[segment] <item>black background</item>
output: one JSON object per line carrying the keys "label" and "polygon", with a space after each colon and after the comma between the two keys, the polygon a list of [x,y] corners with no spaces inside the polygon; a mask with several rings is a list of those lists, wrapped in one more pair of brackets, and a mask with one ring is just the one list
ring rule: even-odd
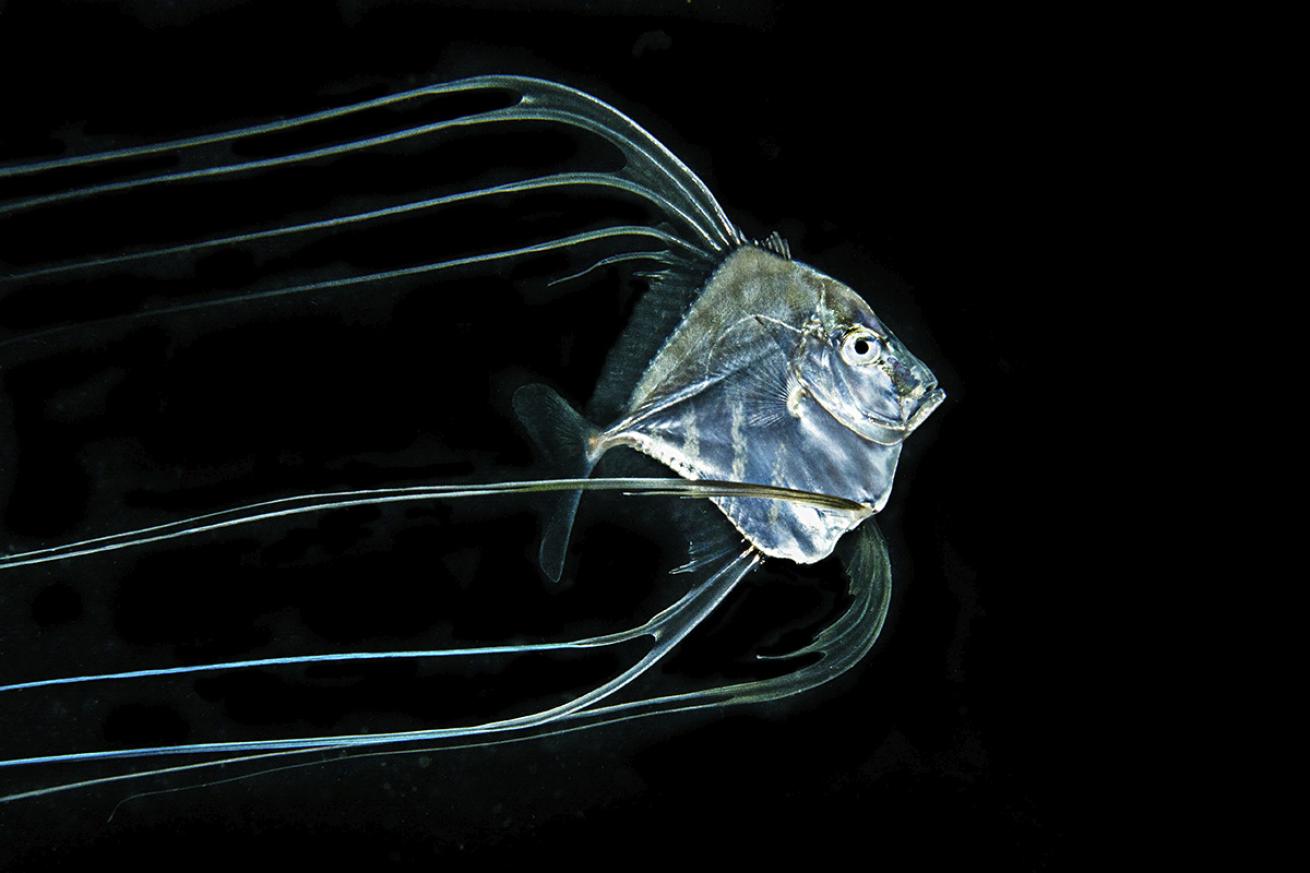
{"label": "black background", "polygon": [[[6,159],[218,129],[477,73],[516,72],[560,80],[608,100],[646,126],[703,177],[732,217],[755,237],[780,229],[796,256],[856,286],[939,377],[950,399],[908,444],[895,495],[879,522],[889,538],[897,588],[888,625],[874,652],[842,680],[793,702],[714,716],[669,718],[494,750],[325,765],[131,802],[104,821],[128,789],[73,793],[0,810],[4,852],[18,870],[111,859],[183,866],[198,858],[317,864],[435,863],[457,857],[686,860],[710,846],[750,861],[790,849],[821,859],[852,851],[857,864],[993,863],[1036,869],[1083,850],[1075,834],[1089,791],[1068,620],[1078,599],[1057,576],[1066,557],[1053,543],[1066,459],[1035,418],[1054,415],[1041,339],[1053,318],[1042,197],[1068,170],[1050,159],[1053,117],[1068,96],[1010,22],[985,17],[924,23],[885,13],[838,17],[806,6],[696,3],[538,4],[531,13],[503,3],[176,4],[32,4],[1,3]],[[15,448],[2,454],[9,545],[18,549],[298,490],[429,481],[527,462],[507,409],[513,385],[543,378],[582,400],[624,316],[621,305],[547,293],[511,306],[512,272],[498,284],[461,286],[455,298],[326,298],[187,321],[175,345],[147,329],[116,353],[127,387],[97,387],[81,359],[55,350],[26,372],[11,358],[4,375]],[[322,594],[374,633],[397,596],[402,616],[445,605],[410,592],[427,578],[431,528],[390,536],[384,515],[317,530],[311,556],[284,573],[211,549],[113,564],[118,594],[92,595],[97,569],[6,579],[5,660],[22,644],[29,673],[74,672],[114,652],[98,633],[175,657],[228,656],[217,640],[224,623],[250,620],[238,606],[291,576],[294,598]],[[0,714],[8,749],[37,747],[64,729],[31,726],[51,713],[19,702]],[[193,637],[151,630],[190,609],[166,600],[176,588],[217,592]],[[530,514],[510,514],[496,541],[526,568],[534,530]],[[359,643],[328,616],[298,618],[343,646]],[[3,309],[9,336],[25,328],[22,299]],[[429,336],[439,319],[462,332],[454,347]],[[80,736],[123,741],[97,719]],[[382,570],[357,555],[395,551]],[[378,597],[355,601],[363,571]],[[52,717],[79,722],[75,703]]]}

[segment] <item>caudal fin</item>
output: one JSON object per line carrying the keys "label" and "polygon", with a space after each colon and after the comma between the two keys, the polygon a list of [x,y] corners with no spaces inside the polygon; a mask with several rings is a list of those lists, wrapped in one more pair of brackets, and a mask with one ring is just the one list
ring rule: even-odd
{"label": "caudal fin", "polygon": [[[513,408],[553,476],[564,478],[587,478],[600,458],[591,452],[590,443],[598,431],[552,389],[538,383],[519,388],[513,396]],[[539,554],[540,567],[552,581],[558,581],[562,574],[567,548],[582,491],[561,491],[541,496],[547,502]]]}

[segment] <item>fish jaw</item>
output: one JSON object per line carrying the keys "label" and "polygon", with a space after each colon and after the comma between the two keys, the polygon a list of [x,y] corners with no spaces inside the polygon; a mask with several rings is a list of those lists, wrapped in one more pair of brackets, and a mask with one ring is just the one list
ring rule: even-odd
{"label": "fish jaw", "polygon": [[933,388],[924,395],[913,409],[905,423],[905,431],[906,437],[920,426],[941,404],[946,399],[946,392],[940,388]]}
{"label": "fish jaw", "polygon": [[[903,441],[920,426],[945,399],[947,393],[942,389],[934,387],[915,396],[908,397],[903,400],[903,413],[902,420],[898,422],[888,422],[870,415],[861,424],[864,431],[871,433],[876,431],[881,438],[872,440],[886,445],[888,440]],[[854,430],[862,435],[861,426],[855,426]]]}
{"label": "fish jaw", "polygon": [[900,420],[893,420],[872,414],[852,415],[845,412],[836,404],[828,401],[822,392],[814,389],[807,381],[803,372],[797,371],[797,378],[808,397],[829,416],[840,424],[868,441],[884,446],[896,445],[902,442],[927,419],[946,397],[945,391],[934,384],[930,388],[921,387],[902,399],[902,416]]}

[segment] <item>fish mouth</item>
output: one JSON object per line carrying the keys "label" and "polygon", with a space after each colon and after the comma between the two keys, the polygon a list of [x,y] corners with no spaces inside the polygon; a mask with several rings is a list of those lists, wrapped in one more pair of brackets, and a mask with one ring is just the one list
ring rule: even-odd
{"label": "fish mouth", "polygon": [[932,388],[920,388],[905,397],[902,402],[902,420],[893,420],[867,413],[858,419],[853,420],[830,406],[821,395],[811,389],[801,380],[807,395],[825,412],[843,426],[865,439],[880,445],[893,446],[905,440],[945,400],[946,392],[934,384]]}
{"label": "fish mouth", "polygon": [[893,421],[874,415],[866,415],[864,421],[852,428],[866,438],[881,444],[890,445],[904,440],[927,419],[930,414],[944,401],[946,394],[943,389],[935,387],[921,394],[914,406],[905,408],[903,420]]}
{"label": "fish mouth", "polygon": [[945,400],[946,394],[943,389],[935,387],[923,396],[914,410],[906,420],[904,426],[906,435],[912,432]]}

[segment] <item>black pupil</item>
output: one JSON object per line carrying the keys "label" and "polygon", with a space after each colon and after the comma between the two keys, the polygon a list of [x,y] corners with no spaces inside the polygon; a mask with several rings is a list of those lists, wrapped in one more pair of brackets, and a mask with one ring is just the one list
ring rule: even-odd
{"label": "black pupil", "polygon": [[869,343],[863,338],[855,340],[853,347],[856,354],[862,356],[866,354],[869,349]]}

